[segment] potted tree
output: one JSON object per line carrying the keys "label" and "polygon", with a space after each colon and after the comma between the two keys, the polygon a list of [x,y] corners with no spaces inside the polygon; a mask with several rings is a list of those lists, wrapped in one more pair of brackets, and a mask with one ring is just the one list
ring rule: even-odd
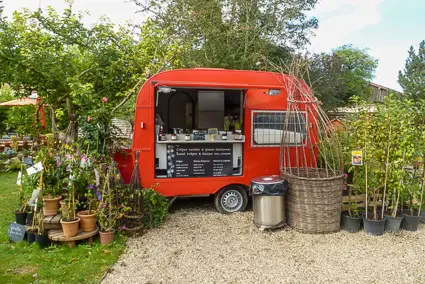
{"label": "potted tree", "polygon": [[357,203],[352,201],[353,199],[353,189],[355,193],[359,193],[358,178],[358,171],[356,166],[354,169],[354,173],[353,184],[352,184],[348,186],[349,193],[349,201],[348,212],[342,214],[342,229],[343,229],[350,232],[358,232],[360,229],[362,222],[362,216],[361,218],[359,207]]}
{"label": "potted tree", "polygon": [[[365,232],[371,235],[383,235],[385,222],[378,212],[378,198],[380,191],[384,186],[383,181],[384,174],[383,163],[380,159],[383,154],[381,149],[385,149],[383,143],[386,137],[381,134],[380,130],[382,119],[378,116],[369,112],[370,106],[358,98],[354,98],[353,102],[359,106],[360,111],[354,115],[348,124],[354,137],[353,147],[357,150],[362,150],[362,159],[361,166],[356,166],[363,179],[362,187],[365,193],[365,213],[363,213],[363,222]],[[370,197],[372,197],[374,210],[370,211],[369,204]]]}
{"label": "potted tree", "polygon": [[419,198],[420,191],[417,190],[418,186],[416,183],[417,180],[415,176],[417,170],[414,170],[410,177],[408,182],[406,186],[406,198],[405,198],[408,208],[407,210],[402,210],[403,215],[403,219],[400,226],[401,229],[409,231],[417,231],[420,220],[420,215],[419,211],[420,205],[417,201]]}
{"label": "potted tree", "polygon": [[[22,182],[22,176],[20,176],[19,186],[20,184],[19,197],[18,208],[15,212],[15,216],[16,222],[17,224],[24,225],[26,224],[27,212],[27,200],[25,199],[23,187]],[[22,165],[21,168],[21,172],[18,174],[21,175],[22,171]]]}
{"label": "potted tree", "polygon": [[36,231],[34,231],[35,241],[40,247],[40,248],[44,248],[48,246],[49,246],[50,242],[47,232],[44,230],[43,221],[43,216],[40,212],[38,215],[37,213],[38,226],[38,230]]}

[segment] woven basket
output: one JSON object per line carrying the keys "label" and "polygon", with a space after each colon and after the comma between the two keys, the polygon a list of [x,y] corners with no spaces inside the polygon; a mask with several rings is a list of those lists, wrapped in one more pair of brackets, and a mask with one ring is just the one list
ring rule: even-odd
{"label": "woven basket", "polygon": [[339,231],[340,227],[340,222],[342,198],[342,192],[344,185],[344,177],[343,173],[338,173],[328,178],[325,169],[291,169],[292,173],[282,172],[282,178],[287,179],[289,183],[287,199],[287,219],[290,226],[303,233],[329,233]]}

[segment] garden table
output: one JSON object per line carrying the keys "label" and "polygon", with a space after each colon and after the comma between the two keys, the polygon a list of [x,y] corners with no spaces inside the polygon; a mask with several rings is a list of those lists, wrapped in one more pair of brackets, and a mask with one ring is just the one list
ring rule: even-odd
{"label": "garden table", "polygon": [[76,245],[76,241],[80,240],[84,240],[87,239],[89,245],[91,245],[93,238],[93,236],[97,235],[99,231],[99,227],[95,227],[97,228],[94,231],[90,232],[85,232],[79,231],[77,235],[73,237],[65,237],[62,230],[51,230],[48,232],[48,236],[52,241],[63,242],[69,246],[70,248],[74,248]]}

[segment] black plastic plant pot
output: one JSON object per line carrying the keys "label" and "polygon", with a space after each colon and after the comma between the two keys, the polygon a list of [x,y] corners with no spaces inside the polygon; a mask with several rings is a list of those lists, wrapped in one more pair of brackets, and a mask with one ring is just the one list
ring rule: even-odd
{"label": "black plastic plant pot", "polygon": [[379,236],[384,234],[385,224],[385,219],[379,220],[375,220],[366,218],[365,213],[363,216],[364,231],[368,234],[374,236]]}
{"label": "black plastic plant pot", "polygon": [[422,211],[420,215],[421,217],[420,221],[421,223],[425,223],[425,211]]}
{"label": "black plastic plant pot", "polygon": [[385,232],[390,232],[394,233],[399,231],[400,230],[400,226],[403,219],[403,217],[399,217],[385,216]]}
{"label": "black plastic plant pot", "polygon": [[362,220],[362,218],[360,217],[350,217],[347,213],[343,213],[345,214],[342,214],[342,219],[341,228],[346,231],[354,233],[357,232],[359,232],[361,226]]}
{"label": "black plastic plant pot", "polygon": [[420,216],[415,216],[404,214],[403,217],[403,219],[401,223],[400,228],[407,231],[416,231],[418,230],[418,226],[421,218]]}
{"label": "black plastic plant pot", "polygon": [[32,225],[33,217],[34,216],[33,212],[27,212],[26,219],[26,224],[30,226]]}
{"label": "black plastic plant pot", "polygon": [[36,234],[32,231],[28,231],[26,232],[27,236],[27,240],[29,244],[33,244],[31,243],[35,242],[35,238]]}
{"label": "black plastic plant pot", "polygon": [[15,215],[16,223],[22,225],[26,225],[26,218],[27,212],[15,211]]}
{"label": "black plastic plant pot", "polygon": [[47,234],[41,234],[43,235],[37,234],[35,234],[35,240],[38,244],[41,247],[39,248],[44,248],[49,246],[50,242]]}

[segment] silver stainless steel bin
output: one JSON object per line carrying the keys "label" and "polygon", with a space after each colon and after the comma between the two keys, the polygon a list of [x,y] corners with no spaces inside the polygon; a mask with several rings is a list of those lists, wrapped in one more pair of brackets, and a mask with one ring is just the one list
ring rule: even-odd
{"label": "silver stainless steel bin", "polygon": [[287,182],[279,178],[276,174],[275,176],[267,176],[257,177],[252,180],[251,183],[250,193],[252,194],[253,202],[253,222],[259,229],[271,229],[283,226],[286,222],[285,209],[285,194],[287,190]]}

